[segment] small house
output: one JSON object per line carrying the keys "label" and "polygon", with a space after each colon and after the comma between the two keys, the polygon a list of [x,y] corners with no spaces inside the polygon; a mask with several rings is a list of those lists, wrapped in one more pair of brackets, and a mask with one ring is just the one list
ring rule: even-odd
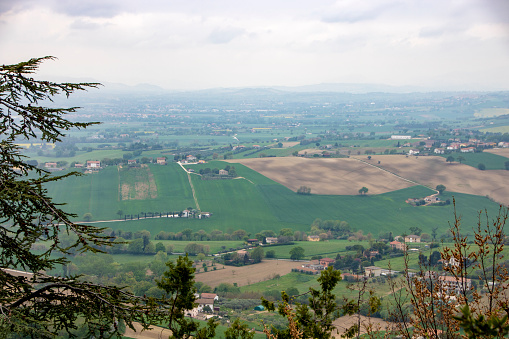
{"label": "small house", "polygon": [[320,241],[320,237],[316,235],[310,235],[312,236],[308,236],[307,239],[309,241]]}
{"label": "small house", "polygon": [[266,237],[265,240],[266,238],[266,243],[269,244],[277,243],[278,242],[278,238],[276,237]]}
{"label": "small house", "polygon": [[364,275],[367,277],[377,277],[381,275],[382,271],[383,270],[379,267],[375,266],[369,266],[364,268],[365,272]]}
{"label": "small house", "polygon": [[57,168],[57,163],[53,162],[49,162],[45,163],[45,168]]}
{"label": "small house", "polygon": [[405,244],[406,242],[415,243],[420,243],[421,241],[421,237],[416,235],[408,235],[404,237]]}
{"label": "small house", "polygon": [[319,259],[319,263],[325,267],[326,269],[329,266],[333,265],[335,261],[334,259],[328,258],[321,258],[323,259]]}
{"label": "small house", "polygon": [[157,157],[156,162],[157,164],[162,165],[166,165],[166,158],[164,157]]}
{"label": "small house", "polygon": [[220,176],[227,176],[229,173],[227,170],[221,169],[220,169],[218,173]]}
{"label": "small house", "polygon": [[406,250],[406,246],[405,243],[397,241],[391,241],[390,244],[391,248],[396,249],[398,249],[404,251]]}
{"label": "small house", "polygon": [[98,169],[102,166],[101,165],[100,161],[87,161],[87,169]]}
{"label": "small house", "polygon": [[213,293],[202,293],[201,296],[202,299],[208,299],[219,300],[219,298],[217,294]]}

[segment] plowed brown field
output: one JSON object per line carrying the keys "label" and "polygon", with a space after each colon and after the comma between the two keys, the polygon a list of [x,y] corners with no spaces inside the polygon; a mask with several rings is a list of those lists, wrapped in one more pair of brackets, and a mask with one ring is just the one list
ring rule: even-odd
{"label": "plowed brown field", "polygon": [[[509,170],[488,170],[482,171],[467,165],[456,163],[447,163],[445,158],[436,156],[429,156],[421,157],[398,155],[375,155],[369,160],[364,156],[348,158],[314,159],[296,157],[229,160],[229,162],[238,162],[295,191],[301,186],[311,187],[311,194],[349,195],[358,194],[358,190],[363,186],[369,187],[369,194],[379,194],[408,187],[417,183],[433,188],[440,184],[446,185],[448,191],[484,196],[488,196],[492,199],[505,205],[509,205]],[[492,153],[509,156],[509,150],[500,150]]]}
{"label": "plowed brown field", "polygon": [[[398,177],[392,174],[353,158],[341,158],[321,159],[296,157],[284,157],[280,158],[268,158],[250,159],[230,160],[230,162],[238,162],[295,191],[304,186],[311,188],[311,194],[342,195],[351,195],[358,194],[359,189],[364,186],[368,187],[370,194],[379,194],[409,187],[416,184]],[[376,164],[376,161],[371,159],[371,163]]]}
{"label": "plowed brown field", "polygon": [[219,269],[215,271],[211,271],[200,273],[195,275],[195,280],[210,286],[213,288],[222,283],[237,283],[238,286],[243,286],[271,279],[273,278],[275,274],[284,275],[290,273],[292,268],[300,268],[303,262],[298,262],[283,260],[265,260],[260,263],[253,265],[237,267],[231,266],[224,266],[224,269]]}
{"label": "plowed brown field", "polygon": [[374,156],[371,161],[381,161],[380,167],[397,174],[403,177],[433,188],[440,184],[446,185],[448,191],[484,196],[488,196],[494,200],[505,205],[509,205],[509,171],[505,170],[488,170],[482,171],[467,165],[456,163],[447,163],[445,158],[436,156],[423,157],[386,155]]}

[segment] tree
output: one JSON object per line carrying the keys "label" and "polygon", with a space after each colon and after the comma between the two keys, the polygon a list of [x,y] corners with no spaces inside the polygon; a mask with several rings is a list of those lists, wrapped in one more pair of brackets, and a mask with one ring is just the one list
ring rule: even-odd
{"label": "tree", "polygon": [[306,195],[310,195],[311,189],[306,186],[299,186],[301,187],[297,190],[297,194]]}
{"label": "tree", "polygon": [[457,160],[458,160],[459,163],[460,161],[460,165],[463,161],[467,160],[462,156],[460,156],[462,155],[458,156]]}
{"label": "tree", "polygon": [[440,184],[436,186],[436,190],[438,191],[440,195],[444,193],[443,192],[446,190],[446,186],[445,186],[441,184]]}
{"label": "tree", "polygon": [[455,161],[455,158],[451,155],[446,158],[446,162],[447,162],[451,163]]}
{"label": "tree", "polygon": [[[20,139],[29,140],[36,138],[46,143],[59,142],[67,130],[85,128],[93,123],[72,122],[64,116],[77,111],[77,107],[65,108],[43,107],[40,103],[59,94],[70,95],[75,92],[98,87],[98,83],[59,83],[37,80],[32,77],[42,62],[55,58],[43,57],[12,65],[0,65],[0,221],[0,290],[0,333],[14,332],[23,336],[54,337],[57,332],[64,330],[69,332],[75,329],[78,320],[85,325],[89,334],[97,337],[112,333],[120,333],[118,321],[125,321],[131,328],[134,321],[140,321],[145,328],[156,313],[154,304],[144,298],[140,298],[114,286],[104,286],[83,281],[72,275],[61,277],[46,275],[44,271],[55,270],[69,263],[65,255],[71,251],[78,253],[99,252],[99,248],[113,245],[108,236],[101,235],[102,229],[94,226],[77,224],[70,220],[78,215],[66,212],[49,197],[44,185],[78,173],[51,176],[48,172],[27,163],[16,144]],[[48,250],[38,256],[31,252],[31,246],[44,239]],[[61,234],[75,234],[75,240],[69,245],[61,245],[60,240]],[[15,277],[11,269],[27,271],[26,277]]]}
{"label": "tree", "polygon": [[359,194],[363,195],[367,193],[368,192],[368,188],[366,187],[361,187],[363,188],[359,189]]}
{"label": "tree", "polygon": [[[441,253],[435,251],[431,254],[429,263],[420,262],[420,270],[415,276],[404,279],[401,286],[391,279],[390,283],[396,311],[393,315],[398,333],[404,337],[414,337],[418,336],[452,338],[459,337],[460,327],[464,330],[468,338],[502,338],[509,332],[508,319],[509,312],[508,297],[505,293],[506,283],[509,279],[509,274],[506,268],[507,263],[502,255],[506,239],[504,227],[508,218],[508,209],[500,206],[498,215],[491,220],[486,211],[479,212],[477,226],[473,228],[472,243],[461,228],[461,218],[455,210],[454,224],[450,228],[453,244],[449,247],[444,247]],[[405,257],[405,272],[408,272],[408,253]],[[440,259],[449,264],[445,265],[436,265]],[[479,282],[474,284],[471,278],[478,278]],[[476,289],[477,283],[483,288]]]}
{"label": "tree", "polygon": [[296,246],[291,249],[289,253],[290,255],[290,259],[293,260],[300,260],[304,258],[304,250],[302,247],[298,246]]}
{"label": "tree", "polygon": [[125,213],[120,209],[115,213],[120,217],[118,218],[122,218],[122,215]]}
{"label": "tree", "polygon": [[264,251],[262,247],[259,246],[255,248],[251,254],[251,259],[253,259],[254,263],[258,263],[262,261],[264,257]]}
{"label": "tree", "polygon": [[225,339],[250,339],[254,338],[254,336],[255,332],[251,331],[246,323],[244,323],[238,318],[236,318],[230,325],[230,326],[225,332]]}
{"label": "tree", "polygon": [[413,226],[409,228],[410,232],[415,235],[420,236],[422,232],[422,229],[416,226]]}
{"label": "tree", "polygon": [[[340,307],[333,292],[338,282],[341,281],[341,272],[331,266],[321,272],[320,276],[317,280],[320,285],[320,289],[310,288],[305,294],[309,295],[308,303],[296,303],[295,307],[291,306],[292,299],[285,291],[281,292],[282,302],[279,303],[277,309],[279,313],[287,318],[289,324],[287,328],[277,329],[273,327],[270,330],[264,323],[264,332],[268,338],[310,338],[325,339],[334,338],[333,332],[337,331],[333,323],[340,312],[351,315],[357,313],[360,309],[360,303],[356,301],[345,301],[345,305]],[[377,311],[380,305],[380,299],[371,295],[369,299],[366,303],[371,311]],[[270,311],[276,310],[275,304],[262,298],[262,304]],[[346,333],[347,337],[353,337],[358,331],[358,325],[353,325]]]}
{"label": "tree", "polygon": [[83,220],[86,222],[90,222],[91,221],[93,217],[91,213],[85,213],[83,216]]}
{"label": "tree", "polygon": [[211,318],[206,327],[200,328],[199,323],[192,320],[192,318],[185,318],[186,310],[191,310],[196,306],[195,301],[196,288],[194,285],[194,276],[195,268],[192,267],[192,262],[186,255],[185,257],[179,256],[175,264],[169,260],[166,264],[168,268],[163,274],[162,278],[156,281],[157,287],[165,291],[169,298],[163,298],[163,303],[167,304],[169,312],[165,321],[168,321],[168,327],[172,332],[171,338],[213,338],[215,334],[216,323]]}
{"label": "tree", "polygon": [[228,170],[228,175],[235,178],[236,176],[237,178],[237,173],[235,167],[233,166],[232,165],[229,171]]}
{"label": "tree", "polygon": [[485,164],[481,163],[479,163],[477,167],[478,167],[479,170],[485,170],[486,168]]}
{"label": "tree", "polygon": [[509,170],[509,161],[505,161],[504,164],[506,170]]}

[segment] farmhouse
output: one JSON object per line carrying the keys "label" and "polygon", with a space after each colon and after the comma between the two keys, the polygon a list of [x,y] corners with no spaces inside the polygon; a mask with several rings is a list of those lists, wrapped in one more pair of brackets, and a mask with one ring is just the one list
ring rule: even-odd
{"label": "farmhouse", "polygon": [[202,293],[201,296],[202,299],[208,299],[219,300],[219,296],[217,294],[213,293]]}
{"label": "farmhouse", "polygon": [[227,176],[229,172],[227,170],[221,169],[220,169],[218,173],[220,176]]}
{"label": "farmhouse", "polygon": [[319,264],[323,265],[326,269],[329,266],[334,264],[335,260],[330,258],[321,258],[323,259],[319,259]]}
{"label": "farmhouse", "polygon": [[392,241],[391,243],[390,241],[390,245],[392,249],[398,249],[404,251],[406,250],[406,246],[405,243],[400,242],[396,241]]}
{"label": "farmhouse", "polygon": [[373,266],[367,266],[369,267],[364,267],[365,271],[364,273],[365,277],[377,277],[381,275],[382,271],[383,270],[379,267]]}
{"label": "farmhouse", "polygon": [[461,151],[463,153],[471,153],[475,152],[475,147],[464,147],[466,148],[461,148],[460,152]]}
{"label": "farmhouse", "polygon": [[435,154],[444,154],[445,152],[446,151],[442,148],[435,148],[434,151]]}
{"label": "farmhouse", "polygon": [[440,290],[444,293],[451,294],[459,294],[463,292],[463,291],[467,291],[471,289],[472,285],[471,279],[466,278],[462,277],[457,277],[442,275],[438,276],[436,272],[426,272],[424,279],[431,280],[435,281],[438,285]]}
{"label": "farmhouse", "polygon": [[209,212],[201,212],[198,216],[199,219],[205,218],[209,218],[211,215],[211,213]]}
{"label": "farmhouse", "polygon": [[87,169],[98,169],[102,166],[101,165],[100,161],[87,161]]}
{"label": "farmhouse", "polygon": [[277,237],[266,237],[265,239],[267,244],[271,244],[279,242],[278,241]]}
{"label": "farmhouse", "polygon": [[49,162],[45,163],[45,168],[57,168],[57,163],[53,162]]}
{"label": "farmhouse", "polygon": [[417,149],[411,149],[408,151],[408,155],[415,155],[420,153],[421,152]]}
{"label": "farmhouse", "polygon": [[435,196],[429,196],[424,198],[424,200],[428,203],[436,203],[440,202],[440,198],[438,196],[434,195]]}
{"label": "farmhouse", "polygon": [[417,242],[415,243],[421,242],[421,237],[416,235],[407,235],[409,236],[405,236],[405,240],[403,241],[412,243]]}
{"label": "farmhouse", "polygon": [[307,237],[307,240],[310,241],[320,241],[320,237],[316,235],[311,235]]}
{"label": "farmhouse", "polygon": [[166,158],[162,157],[157,157],[156,162],[157,164],[162,165],[166,165]]}
{"label": "farmhouse", "polygon": [[312,260],[308,263],[306,263],[302,265],[302,268],[306,269],[310,269],[304,271],[320,271],[325,269],[324,265],[320,264],[319,260]]}

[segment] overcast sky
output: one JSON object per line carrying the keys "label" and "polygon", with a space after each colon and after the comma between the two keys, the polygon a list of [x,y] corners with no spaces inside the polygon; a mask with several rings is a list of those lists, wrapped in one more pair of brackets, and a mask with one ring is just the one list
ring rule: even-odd
{"label": "overcast sky", "polygon": [[169,89],[195,89],[217,87],[263,86],[280,85],[293,86],[324,83],[374,83],[394,85],[412,85],[443,89],[509,90],[509,0],[314,0],[0,0],[0,64],[10,64],[36,57],[50,55],[58,57],[57,61],[46,62],[39,74],[46,76],[56,76],[69,79],[86,78],[97,81],[130,84],[149,83]]}

